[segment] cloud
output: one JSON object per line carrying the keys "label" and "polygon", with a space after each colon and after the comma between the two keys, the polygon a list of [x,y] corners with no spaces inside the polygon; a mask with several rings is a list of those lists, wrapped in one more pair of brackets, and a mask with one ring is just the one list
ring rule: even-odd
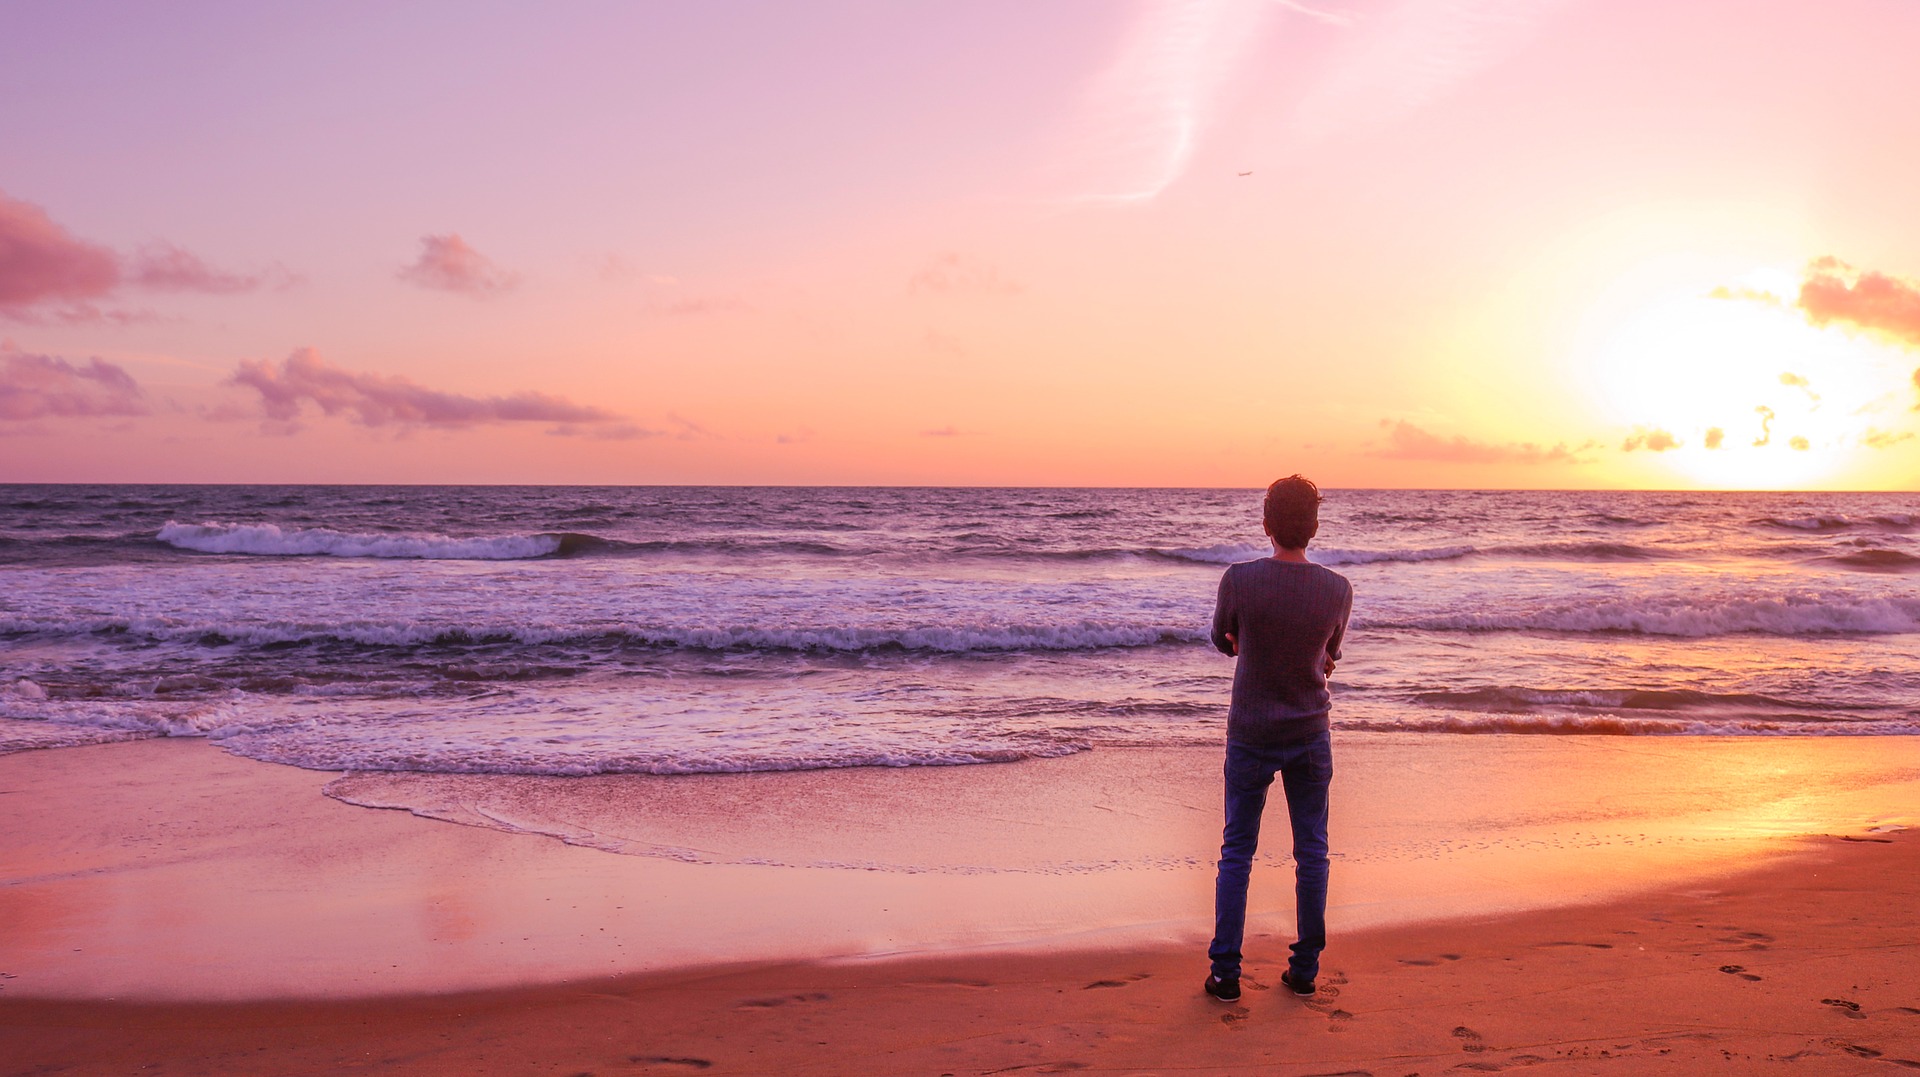
{"label": "cloud", "polygon": [[150,314],[100,309],[93,301],[103,299],[125,286],[164,291],[227,294],[250,291],[265,285],[288,286],[298,279],[284,269],[248,274],[224,273],[177,245],[161,242],[145,245],[129,259],[106,247],[80,240],[50,218],[39,206],[0,194],[0,314],[21,321],[61,324],[127,323],[152,319]]}
{"label": "cloud", "polygon": [[1061,164],[1073,201],[1122,205],[1150,201],[1184,174],[1225,83],[1237,70],[1263,19],[1275,5],[1269,0],[1145,0],[1110,64],[1091,82],[1085,95],[1081,134],[1068,142],[1067,157]]}
{"label": "cloud", "polygon": [[1914,433],[1910,431],[1895,433],[1869,428],[1864,434],[1862,438],[1863,443],[1872,449],[1884,449],[1915,437]]}
{"label": "cloud", "polygon": [[1712,427],[1705,432],[1704,441],[1704,448],[1711,450],[1716,450],[1722,448],[1725,432],[1721,427]]}
{"label": "cloud", "polygon": [[1663,452],[1679,448],[1683,444],[1669,432],[1663,429],[1641,430],[1637,427],[1635,434],[1627,438],[1621,446],[1622,451],[1631,452],[1643,448],[1651,452]]}
{"label": "cloud", "polygon": [[519,277],[495,265],[492,261],[469,245],[456,233],[421,236],[422,251],[416,261],[398,271],[399,278],[422,287],[459,293],[482,298],[506,292],[518,285]]}
{"label": "cloud", "polygon": [[1025,290],[1021,284],[1002,278],[995,267],[966,258],[955,252],[942,252],[908,280],[909,294],[933,293],[952,294],[1013,295]]}
{"label": "cloud", "polygon": [[80,240],[49,218],[41,207],[0,194],[0,311],[22,310],[45,302],[80,301],[101,297],[114,289],[120,280],[119,259],[110,249]]}
{"label": "cloud", "polygon": [[1798,451],[1807,451],[1810,447],[1810,443],[1808,439],[1802,436],[1795,436],[1789,439],[1789,444],[1792,449]]}
{"label": "cloud", "polygon": [[1772,307],[1783,307],[1787,304],[1780,296],[1770,291],[1744,286],[1717,286],[1708,293],[1708,298],[1753,302]]}
{"label": "cloud", "polygon": [[1360,127],[1395,122],[1419,111],[1477,73],[1525,46],[1537,25],[1565,0],[1406,0],[1357,26],[1352,42],[1327,75],[1299,102],[1293,123],[1298,134],[1309,140]]}
{"label": "cloud", "polygon": [[1920,347],[1920,286],[1890,275],[1873,271],[1861,272],[1830,255],[1809,263],[1796,303],[1813,325],[1824,325],[1835,322],[1882,334],[1910,347]]}
{"label": "cloud", "polygon": [[1592,441],[1570,449],[1564,442],[1546,448],[1532,442],[1487,443],[1457,435],[1449,439],[1431,433],[1409,422],[1383,419],[1379,425],[1388,431],[1389,446],[1370,454],[1381,458],[1466,463],[1521,463],[1526,464],[1586,462],[1577,454],[1597,445]]}
{"label": "cloud", "polygon": [[643,427],[630,423],[621,423],[614,425],[584,425],[576,423],[564,423],[548,429],[545,433],[552,436],[567,437],[579,437],[597,440],[637,440],[667,436],[665,431]]}
{"label": "cloud", "polygon": [[170,243],[161,242],[144,245],[126,265],[125,276],[130,283],[154,290],[228,294],[247,292],[266,286],[285,288],[297,282],[298,278],[279,267],[269,271],[242,274],[216,270],[196,255]]}
{"label": "cloud", "polygon": [[52,417],[136,416],[151,413],[138,384],[123,368],[95,357],[78,366],[58,357],[9,351],[0,355],[0,420],[25,420]]}
{"label": "cloud", "polygon": [[1755,408],[1755,412],[1761,416],[1761,436],[1751,444],[1755,447],[1763,447],[1769,444],[1771,439],[1771,424],[1776,416],[1775,411],[1768,406],[1762,405]]}
{"label": "cloud", "polygon": [[567,424],[611,423],[621,418],[616,414],[539,392],[523,392],[506,396],[474,397],[426,388],[402,377],[345,371],[328,365],[312,348],[297,350],[276,367],[271,361],[242,361],[226,383],[255,390],[267,418],[283,422],[296,419],[307,402],[317,406],[326,415],[345,414],[365,427],[402,426],[460,428],[478,424],[524,422]]}

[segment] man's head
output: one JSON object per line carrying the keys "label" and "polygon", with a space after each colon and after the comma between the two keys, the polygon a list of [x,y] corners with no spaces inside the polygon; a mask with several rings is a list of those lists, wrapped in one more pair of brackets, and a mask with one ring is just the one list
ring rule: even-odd
{"label": "man's head", "polygon": [[1263,524],[1265,532],[1283,548],[1304,549],[1318,531],[1318,507],[1322,499],[1315,483],[1297,474],[1273,482],[1268,488],[1263,507]]}

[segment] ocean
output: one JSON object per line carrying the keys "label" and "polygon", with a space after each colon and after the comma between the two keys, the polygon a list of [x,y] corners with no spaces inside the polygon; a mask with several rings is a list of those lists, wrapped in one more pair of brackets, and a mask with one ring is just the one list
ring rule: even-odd
{"label": "ocean", "polygon": [[[1220,743],[1233,663],[1205,641],[1216,585],[1224,565],[1264,555],[1257,490],[1173,489],[167,486],[0,486],[0,752],[165,736],[204,737],[241,756],[321,769],[523,774],[684,773],[967,764],[1061,755],[1110,746],[1200,746]],[[1807,736],[1920,734],[1920,495],[1329,490],[1311,558],[1350,577],[1356,592],[1352,627],[1334,683],[1334,728],[1437,737],[1507,734]]]}

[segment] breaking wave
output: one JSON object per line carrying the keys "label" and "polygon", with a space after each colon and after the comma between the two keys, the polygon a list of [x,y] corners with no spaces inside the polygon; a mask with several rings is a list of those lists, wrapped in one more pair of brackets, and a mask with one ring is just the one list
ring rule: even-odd
{"label": "breaking wave", "polygon": [[434,534],[397,534],[342,532],[327,528],[284,529],[271,523],[246,524],[213,522],[189,525],[169,520],[155,536],[158,541],[182,549],[205,553],[275,556],[318,556],[452,560],[515,560],[547,557],[574,551],[600,540],[584,535],[549,533],[463,538]]}

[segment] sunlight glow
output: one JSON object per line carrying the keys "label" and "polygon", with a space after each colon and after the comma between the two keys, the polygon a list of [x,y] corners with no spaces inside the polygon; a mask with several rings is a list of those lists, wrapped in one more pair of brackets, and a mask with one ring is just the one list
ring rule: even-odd
{"label": "sunlight glow", "polygon": [[1866,444],[1877,413],[1900,413],[1901,358],[1892,349],[1838,329],[1813,327],[1779,295],[1791,295],[1792,274],[1762,273],[1748,279],[1737,292],[1673,299],[1652,305],[1627,318],[1600,347],[1587,373],[1601,417],[1631,430],[1621,448],[1653,457],[1692,484],[1726,488],[1799,488],[1842,479],[1865,464]]}

